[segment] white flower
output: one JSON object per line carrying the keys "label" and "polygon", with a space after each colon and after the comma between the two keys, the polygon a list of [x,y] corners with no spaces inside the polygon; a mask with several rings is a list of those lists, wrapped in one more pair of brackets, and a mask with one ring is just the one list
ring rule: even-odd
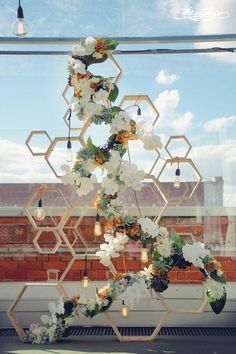
{"label": "white flower", "polygon": [[94,52],[92,55],[93,57],[97,59],[101,59],[103,55],[104,54],[102,54],[98,52]]}
{"label": "white flower", "polygon": [[121,167],[120,170],[120,174],[119,176],[121,181],[123,181],[126,186],[126,187],[130,187],[136,190],[140,190],[142,187],[143,186],[142,181],[145,175],[145,172],[141,170],[138,170],[136,165],[135,164],[131,164],[127,161],[122,161]]}
{"label": "white flower", "polygon": [[172,245],[172,241],[167,238],[159,237],[157,240],[156,247],[158,252],[162,257],[167,258],[171,255]]}
{"label": "white flower", "polygon": [[107,177],[105,177],[102,182],[102,187],[104,190],[105,194],[109,195],[113,195],[119,191],[119,187],[117,183],[113,180]]}
{"label": "white flower", "polygon": [[67,165],[62,165],[61,168],[62,171],[65,172],[64,174],[61,178],[62,183],[65,185],[69,184],[74,185],[74,177],[72,172],[71,171],[69,166]]}
{"label": "white flower", "polygon": [[41,315],[40,320],[41,318],[42,323],[45,325],[51,325],[52,323],[52,319],[47,315]]}
{"label": "white flower", "polygon": [[207,288],[210,292],[214,299],[220,299],[224,296],[225,292],[225,288],[224,284],[221,283],[216,281],[213,279],[208,278],[206,281],[206,284]]}
{"label": "white flower", "polygon": [[86,48],[87,54],[88,55],[92,54],[95,50],[97,42],[95,38],[91,37],[87,37],[85,40],[84,44]]}
{"label": "white flower", "polygon": [[157,149],[161,149],[163,145],[162,144],[161,139],[160,137],[153,134],[149,135],[145,135],[140,139],[142,140],[144,149],[147,150],[151,151]]}
{"label": "white flower", "polygon": [[108,99],[109,93],[108,91],[101,89],[100,90],[96,92],[93,96],[93,100],[98,103],[101,101],[105,100],[106,101]]}
{"label": "white flower", "polygon": [[128,242],[129,239],[126,235],[115,237],[107,233],[103,236],[108,244],[106,243],[100,245],[100,251],[96,252],[96,255],[100,257],[100,263],[104,265],[105,266],[109,266],[111,261],[111,258],[116,258],[120,256],[118,252],[124,249],[124,244]]}
{"label": "white flower", "polygon": [[183,256],[185,260],[190,262],[194,265],[201,268],[204,268],[204,265],[202,260],[208,255],[210,255],[210,251],[204,248],[204,243],[198,242],[193,243],[195,244],[188,244],[184,245],[182,249],[183,253]]}
{"label": "white flower", "polygon": [[77,102],[72,102],[69,106],[72,111],[76,114],[78,114],[81,110],[81,105]]}
{"label": "white flower", "polygon": [[108,172],[110,174],[114,175],[117,171],[121,162],[121,158],[119,152],[114,150],[112,150],[111,155],[109,161],[105,162],[103,166]]}
{"label": "white flower", "polygon": [[97,181],[95,176],[93,174],[90,178],[86,177],[81,177],[77,180],[77,184],[79,184],[79,186],[77,190],[77,193],[79,196],[86,195],[91,191],[94,189],[94,185],[96,182]]}
{"label": "white flower", "polygon": [[74,70],[77,75],[77,73],[84,74],[86,73],[86,67],[84,63],[83,63],[79,60],[75,60],[73,67]]}
{"label": "white flower", "polygon": [[64,306],[63,296],[62,295],[59,299],[58,304],[56,310],[57,314],[64,314],[65,311]]}
{"label": "white flower", "polygon": [[95,160],[93,159],[89,159],[84,161],[83,162],[84,166],[86,170],[86,171],[90,172],[94,171],[94,170],[97,166]]}
{"label": "white flower", "polygon": [[72,48],[72,54],[76,56],[82,56],[86,55],[86,49],[83,45],[79,44],[81,45],[77,45]]}
{"label": "white flower", "polygon": [[159,235],[163,237],[168,237],[169,235],[168,229],[166,227],[160,226],[159,227]]}
{"label": "white flower", "polygon": [[51,302],[48,304],[48,309],[51,314],[55,314],[56,312],[56,307],[55,303]]}
{"label": "white flower", "polygon": [[102,109],[102,106],[93,102],[89,101],[91,102],[87,102],[84,108],[84,109],[86,116],[91,117],[95,115],[99,115]]}
{"label": "white flower", "polygon": [[147,125],[143,119],[141,120],[139,120],[136,124],[136,133],[141,137],[145,135],[150,135],[152,133],[153,129],[153,128]]}
{"label": "white flower", "polygon": [[139,217],[138,222],[141,226],[143,232],[148,234],[153,238],[157,237],[159,233],[159,226],[154,223],[151,219],[146,217],[147,218],[140,218]]}
{"label": "white flower", "polygon": [[121,131],[126,131],[130,129],[130,124],[131,118],[128,114],[127,112],[121,111],[118,113],[117,113],[111,123],[111,126],[110,131],[112,134],[116,134]]}

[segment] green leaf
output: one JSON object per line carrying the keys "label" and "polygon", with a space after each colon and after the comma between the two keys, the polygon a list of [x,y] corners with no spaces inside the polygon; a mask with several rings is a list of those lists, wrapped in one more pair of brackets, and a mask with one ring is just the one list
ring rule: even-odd
{"label": "green leaf", "polygon": [[98,58],[94,58],[91,54],[90,56],[86,56],[86,61],[88,64],[89,65],[99,63],[101,63],[107,60],[108,56],[109,55],[105,54],[101,57],[103,58],[96,59]]}
{"label": "green leaf", "polygon": [[112,113],[117,114],[115,113],[119,113],[122,109],[121,108],[117,106],[113,106],[111,109]]}
{"label": "green leaf", "polygon": [[208,301],[214,313],[218,314],[221,313],[225,305],[227,296],[226,293],[226,291],[224,291],[224,294],[222,298],[220,299],[215,299],[208,290],[207,293]]}
{"label": "green leaf", "polygon": [[210,274],[211,278],[220,283],[225,284],[226,284],[226,280],[224,276],[224,275],[219,276],[219,274],[218,276],[216,270],[215,272],[211,272]]}
{"label": "green leaf", "polygon": [[119,43],[118,41],[113,39],[114,40],[108,41],[106,41],[107,46],[106,49],[109,50],[114,50],[117,46]]}
{"label": "green leaf", "polygon": [[187,243],[186,242],[183,238],[182,239],[180,235],[178,235],[175,229],[172,229],[171,232],[171,238],[173,241],[176,248],[178,252],[182,251],[183,246]]}
{"label": "green leaf", "polygon": [[114,84],[114,87],[112,91],[111,89],[111,91],[108,98],[109,101],[114,102],[116,99],[119,93],[119,89],[118,89],[117,85]]}
{"label": "green leaf", "polygon": [[105,156],[103,155],[101,151],[97,146],[93,144],[91,137],[89,137],[87,141],[87,147],[89,150],[90,151],[95,154],[95,155],[100,157],[104,160],[105,160]]}

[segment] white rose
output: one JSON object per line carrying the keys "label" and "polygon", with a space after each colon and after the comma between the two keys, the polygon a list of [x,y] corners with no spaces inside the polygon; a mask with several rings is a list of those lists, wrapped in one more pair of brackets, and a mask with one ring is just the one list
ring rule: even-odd
{"label": "white rose", "polygon": [[102,184],[102,188],[104,188],[104,190],[105,194],[112,195],[113,195],[119,191],[119,187],[117,183],[111,179],[110,179],[107,177],[103,179]]}
{"label": "white rose", "polygon": [[78,73],[83,74],[87,73],[86,72],[86,68],[85,64],[80,61],[81,60],[76,60],[74,64],[74,67],[73,68],[76,74]]}
{"label": "white rose", "polygon": [[101,101],[106,100],[108,99],[109,93],[108,91],[101,89],[93,95],[93,100],[98,103]]}
{"label": "white rose", "polygon": [[161,149],[163,146],[160,137],[153,134],[151,135],[145,135],[140,139],[142,140],[144,149],[147,150],[151,151],[157,149]]}
{"label": "white rose", "polygon": [[91,55],[95,50],[97,42],[95,38],[91,37],[87,37],[85,40],[84,44],[86,48],[87,54],[87,55]]}
{"label": "white rose", "polygon": [[146,217],[147,218],[140,218],[139,217],[138,222],[141,226],[143,232],[146,233],[147,233],[153,238],[157,237],[159,233],[159,226],[155,224],[152,220]]}

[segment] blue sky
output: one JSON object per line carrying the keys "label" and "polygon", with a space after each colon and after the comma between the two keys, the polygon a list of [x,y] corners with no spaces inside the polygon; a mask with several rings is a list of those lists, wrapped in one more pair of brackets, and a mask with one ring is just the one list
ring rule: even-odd
{"label": "blue sky", "polygon": [[[124,94],[148,94],[160,112],[160,118],[155,131],[162,135],[164,142],[172,134],[185,134],[193,144],[192,157],[205,179],[211,179],[218,175],[223,175],[225,182],[225,204],[235,206],[236,198],[231,196],[236,192],[235,164],[236,160],[235,131],[236,125],[235,81],[236,75],[236,54],[227,53],[218,55],[185,55],[115,56],[123,71],[123,75],[120,86],[119,104]],[[32,36],[143,36],[197,34],[234,33],[236,8],[234,0],[176,0],[146,1],[116,0],[104,1],[46,0],[38,1],[22,0],[26,20],[30,26]],[[0,182],[54,181],[53,176],[43,159],[31,157],[24,144],[30,130],[48,130],[52,137],[66,135],[67,131],[62,119],[66,106],[61,94],[66,83],[67,75],[66,69],[67,57],[53,57],[1,56],[0,61],[0,95],[1,99],[0,112],[1,127],[0,138],[2,148],[0,159]],[[17,1],[3,0],[0,6],[0,36],[11,36],[11,23],[15,20],[16,5]],[[109,75],[114,73],[111,64],[98,66],[93,70]],[[193,17],[186,19],[176,19],[183,9],[190,9]],[[140,157],[140,164],[149,157],[138,151],[134,158]],[[101,139],[96,130],[91,129],[91,134],[97,140]],[[208,44],[197,46],[222,46],[222,43]],[[141,48],[161,48],[157,44]],[[20,47],[1,45],[1,49]],[[120,50],[125,48],[134,49],[134,46],[120,46]],[[206,12],[210,18],[206,21],[203,17]],[[165,44],[164,48],[172,48],[171,44]],[[144,112],[148,113],[148,109],[144,106]],[[108,134],[104,131],[104,140]]]}

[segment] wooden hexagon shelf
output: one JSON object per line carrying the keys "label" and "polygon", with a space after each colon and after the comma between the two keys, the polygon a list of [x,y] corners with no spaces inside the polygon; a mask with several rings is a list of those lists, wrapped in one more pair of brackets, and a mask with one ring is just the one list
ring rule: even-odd
{"label": "wooden hexagon shelf", "polygon": [[190,142],[189,141],[186,136],[182,135],[173,135],[175,136],[170,136],[165,146],[165,149],[168,154],[172,159],[175,158],[176,154],[174,155],[172,154],[171,149],[171,145],[173,141],[183,141],[183,142],[186,147],[186,152],[181,156],[179,153],[178,157],[183,158],[187,158],[188,155],[192,148],[192,146]]}
{"label": "wooden hexagon shelf", "polygon": [[159,302],[163,305],[164,311],[154,329],[152,334],[148,336],[132,336],[122,335],[114,321],[111,312],[107,311],[105,315],[109,324],[110,324],[114,331],[119,341],[122,342],[147,341],[154,341],[157,336],[165,322],[169,314],[169,310],[164,298],[159,294],[157,294],[157,299],[161,301]]}
{"label": "wooden hexagon shelf", "polygon": [[153,113],[153,119],[152,126],[155,126],[159,117],[159,113],[149,96],[145,95],[125,95],[119,105],[122,108],[126,102],[130,101],[133,102],[137,102],[145,101],[150,108]]}
{"label": "wooden hexagon shelf", "polygon": [[25,283],[13,302],[7,311],[7,314],[18,335],[22,342],[27,342],[27,337],[25,332],[20,322],[16,316],[14,310],[24,294],[30,286],[31,287],[39,287],[40,289],[43,287],[56,287],[60,295],[64,297],[64,300],[68,298],[67,294],[61,282],[36,282],[32,283],[28,282],[30,283]]}
{"label": "wooden hexagon shelf", "polygon": [[[44,156],[47,150],[49,145],[52,143],[52,139],[51,138],[47,132],[48,131],[31,131],[31,132],[28,137],[25,143],[28,148],[33,156]],[[45,147],[45,151],[39,152],[35,152],[33,148],[32,146],[31,148],[31,141],[35,135],[41,136],[43,136],[47,138],[48,142],[48,145],[46,149]]]}

